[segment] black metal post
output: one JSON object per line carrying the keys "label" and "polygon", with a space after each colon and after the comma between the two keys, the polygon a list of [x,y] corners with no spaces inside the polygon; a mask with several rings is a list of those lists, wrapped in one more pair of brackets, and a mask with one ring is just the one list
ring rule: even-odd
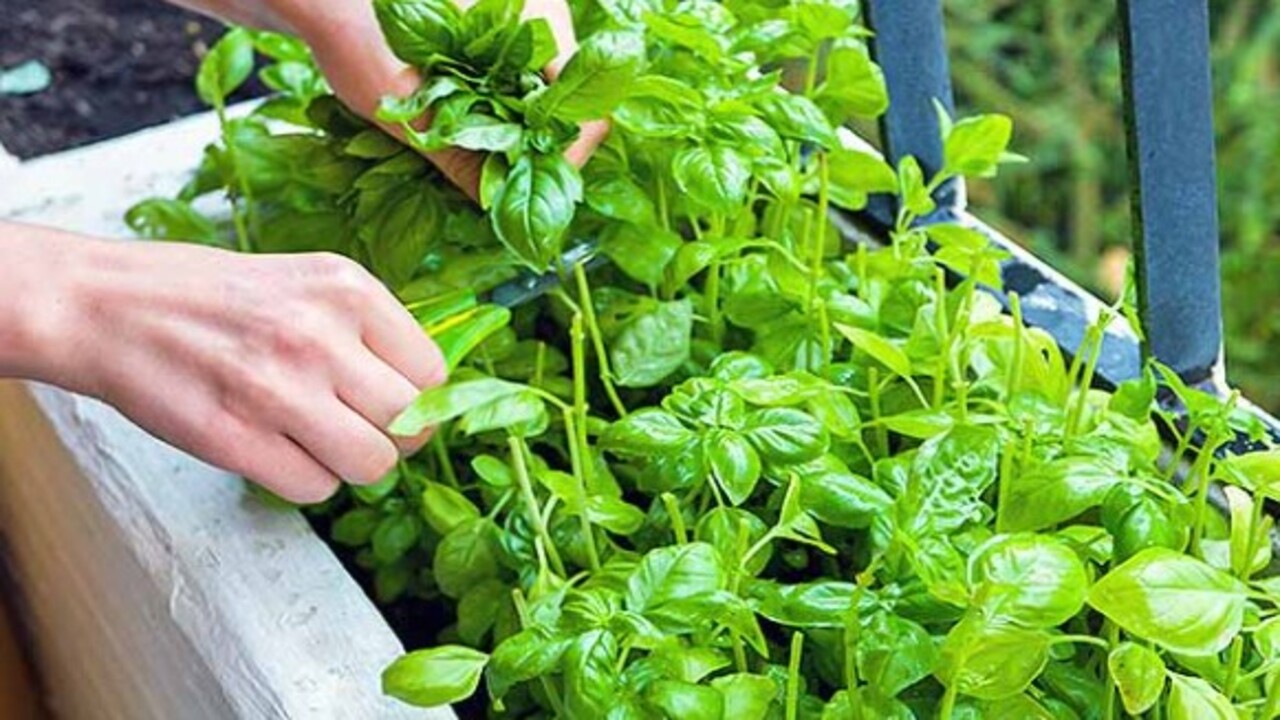
{"label": "black metal post", "polygon": [[1217,203],[1207,0],[1119,0],[1132,202],[1133,227],[1140,311],[1146,336],[1144,351],[1172,368],[1187,382],[1201,382],[1212,378],[1221,358],[1222,327]]}
{"label": "black metal post", "polygon": [[[895,166],[903,156],[915,156],[928,178],[936,173],[943,165],[943,149],[935,100],[953,115],[954,107],[941,0],[864,0],[863,8],[867,23],[874,34],[870,41],[871,54],[884,72],[890,102],[888,111],[880,120],[880,130],[886,155]],[[952,182],[940,188],[936,197],[940,206],[957,208],[963,204],[962,185]]]}

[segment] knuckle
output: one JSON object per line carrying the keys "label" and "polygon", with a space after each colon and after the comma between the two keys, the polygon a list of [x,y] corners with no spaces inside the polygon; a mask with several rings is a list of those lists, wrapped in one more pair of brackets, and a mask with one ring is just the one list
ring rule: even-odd
{"label": "knuckle", "polygon": [[376,289],[376,282],[370,273],[356,262],[343,256],[331,253],[318,253],[313,257],[316,264],[316,275],[322,283],[322,290],[327,296],[346,308],[359,303],[370,297]]}

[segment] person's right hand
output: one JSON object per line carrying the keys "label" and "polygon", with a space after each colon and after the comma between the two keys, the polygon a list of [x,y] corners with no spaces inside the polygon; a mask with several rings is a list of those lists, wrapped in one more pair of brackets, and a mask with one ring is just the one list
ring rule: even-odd
{"label": "person's right hand", "polygon": [[[276,0],[282,7],[280,15],[291,20],[284,28],[299,34],[313,49],[316,60],[338,97],[351,109],[372,120],[382,99],[389,96],[406,97],[416,91],[423,81],[418,72],[393,55],[379,27],[371,0],[343,0],[299,6],[295,0]],[[525,19],[540,18],[547,21],[557,42],[559,52],[546,69],[545,75],[553,82],[578,49],[571,11],[565,0],[527,0],[523,12]],[[447,149],[427,154],[428,159],[452,182],[474,198],[478,195],[483,162],[483,156],[458,149]],[[604,121],[592,121],[581,124],[579,137],[566,152],[566,157],[577,166],[583,166],[608,135],[610,125]],[[474,5],[478,0],[454,0],[463,9]],[[398,127],[388,125],[383,128],[398,136],[402,134]]]}
{"label": "person's right hand", "polygon": [[396,442],[383,430],[424,388],[444,382],[447,368],[438,349],[390,292],[356,263],[335,255],[245,255],[192,245],[108,242],[27,227],[21,231],[33,241],[10,244],[20,266],[24,254],[43,271],[42,281],[22,303],[23,327],[0,370],[54,383],[107,401],[151,433],[211,463],[243,475],[287,499],[305,504],[326,499],[342,482],[374,483],[394,466],[401,453],[418,449],[426,438]]}

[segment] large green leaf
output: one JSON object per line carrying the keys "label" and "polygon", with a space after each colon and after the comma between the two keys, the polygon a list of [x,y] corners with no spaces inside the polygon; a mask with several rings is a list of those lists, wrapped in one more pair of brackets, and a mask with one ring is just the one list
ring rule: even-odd
{"label": "large green leaf", "polygon": [[972,589],[974,606],[981,607],[988,618],[1012,622],[1026,627],[1049,628],[1062,624],[1075,615],[1083,608],[1088,585],[1088,578],[1083,564],[1075,552],[1063,542],[1050,537],[1027,534],[997,536],[980,546],[969,559],[968,580]]}
{"label": "large green leaf", "polygon": [[1241,630],[1248,590],[1239,580],[1193,557],[1165,548],[1150,548],[1139,553],[1100,579],[1088,593],[1089,604],[1128,632],[1173,651],[1190,655],[1210,655],[1224,650]]}
{"label": "large green leaf", "polygon": [[632,83],[639,74],[645,61],[645,48],[642,34],[628,31],[608,31],[593,35],[584,42],[566,66],[557,81],[533,102],[530,112],[534,118],[554,118],[577,122],[605,117],[628,95]]}
{"label": "large green leaf", "polygon": [[422,707],[436,707],[466,699],[474,693],[489,657],[483,652],[457,645],[447,645],[410,653],[399,658],[382,673],[383,692],[405,702]]}
{"label": "large green leaf", "polygon": [[577,170],[560,154],[525,153],[512,166],[504,182],[494,195],[491,215],[496,233],[505,246],[524,263],[541,272],[558,260],[565,234],[575,214],[577,204],[583,197],[583,182]]}

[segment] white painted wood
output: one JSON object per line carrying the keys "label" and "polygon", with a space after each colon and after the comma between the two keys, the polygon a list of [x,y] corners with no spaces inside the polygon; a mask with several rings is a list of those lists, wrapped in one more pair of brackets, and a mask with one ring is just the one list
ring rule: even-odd
{"label": "white painted wood", "polygon": [[6,171],[16,167],[19,162],[18,158],[7,151],[3,144],[0,144],[0,172]]}
{"label": "white painted wood", "polygon": [[[245,492],[239,479],[201,463],[148,436],[105,405],[46,386],[0,381],[0,526],[7,569],[19,585],[23,618],[30,630],[46,696],[58,716],[67,720],[194,720],[232,718],[452,718],[452,713],[414,711],[380,695],[379,674],[403,649],[375,608],[299,514],[268,509]],[[0,216],[105,236],[128,237],[121,216],[128,205],[145,196],[175,192],[198,160],[201,148],[216,136],[216,122],[207,114],[100,145],[30,161],[15,169],[0,169]]]}

